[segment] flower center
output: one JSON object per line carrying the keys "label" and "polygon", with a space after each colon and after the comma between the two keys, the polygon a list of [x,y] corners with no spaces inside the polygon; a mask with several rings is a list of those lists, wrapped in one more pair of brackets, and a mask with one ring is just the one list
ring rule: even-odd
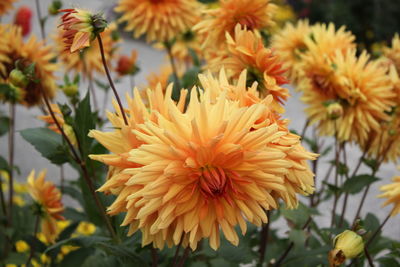
{"label": "flower center", "polygon": [[247,28],[247,30],[252,30],[256,29],[258,25],[257,20],[254,16],[248,15],[244,15],[246,16],[239,17],[237,20],[237,22],[241,24],[242,26],[246,26]]}
{"label": "flower center", "polygon": [[199,180],[201,191],[205,196],[212,197],[217,197],[223,195],[226,191],[226,186],[228,177],[223,169],[219,167],[215,167],[205,166],[207,167],[202,167],[200,170]]}

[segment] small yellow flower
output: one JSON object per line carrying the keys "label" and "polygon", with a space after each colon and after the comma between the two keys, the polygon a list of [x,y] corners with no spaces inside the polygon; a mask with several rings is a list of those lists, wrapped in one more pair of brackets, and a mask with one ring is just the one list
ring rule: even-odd
{"label": "small yellow flower", "polygon": [[96,226],[94,224],[87,222],[81,222],[78,226],[77,228],[77,232],[80,234],[85,235],[92,235],[96,230]]}
{"label": "small yellow flower", "polygon": [[61,220],[63,221],[57,221],[57,226],[60,232],[64,230],[64,229],[70,225],[70,221],[66,220]]}
{"label": "small yellow flower", "polygon": [[4,266],[9,267],[19,267],[15,264],[7,264]]}
{"label": "small yellow flower", "polygon": [[14,191],[17,193],[24,194],[22,193],[27,193],[28,191],[26,184],[15,182],[14,185]]}
{"label": "small yellow flower", "polygon": [[20,196],[19,195],[15,195],[14,197],[13,195],[13,204],[14,202],[17,206],[21,207],[25,205],[26,203],[24,199]]}
{"label": "small yellow flower", "polygon": [[64,256],[75,250],[79,248],[80,247],[69,245],[65,245],[61,247],[61,252],[63,256]]}
{"label": "small yellow flower", "polygon": [[40,255],[41,263],[46,264],[50,263],[51,261],[50,257],[45,254],[42,254]]}
{"label": "small yellow flower", "polygon": [[338,266],[343,263],[347,259],[351,259],[357,257],[364,249],[364,244],[363,240],[361,236],[354,232],[349,230],[345,230],[344,232],[338,235],[334,239],[334,249],[329,252],[329,262],[331,267]]}
{"label": "small yellow flower", "polygon": [[15,245],[17,252],[21,253],[26,252],[29,250],[29,245],[25,242],[26,241],[21,240],[17,241]]}

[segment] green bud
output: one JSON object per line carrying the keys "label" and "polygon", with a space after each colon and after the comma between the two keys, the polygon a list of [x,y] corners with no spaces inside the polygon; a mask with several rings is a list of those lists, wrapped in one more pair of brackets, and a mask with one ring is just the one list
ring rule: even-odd
{"label": "green bud", "polygon": [[97,13],[99,14],[96,14],[91,17],[92,21],[92,25],[94,29],[93,32],[96,35],[104,31],[107,26],[108,25],[106,20],[103,17],[101,13]]}
{"label": "green bud", "polygon": [[12,70],[9,76],[9,80],[11,84],[17,87],[24,88],[28,85],[29,81],[28,77],[21,71],[21,70],[16,69]]}
{"label": "green bud", "polygon": [[65,95],[69,97],[71,97],[75,96],[78,92],[78,85],[76,84],[68,84],[66,85],[61,88]]}
{"label": "green bud", "polygon": [[52,15],[57,15],[62,6],[62,2],[58,0],[54,0],[49,6],[48,9],[48,13]]}

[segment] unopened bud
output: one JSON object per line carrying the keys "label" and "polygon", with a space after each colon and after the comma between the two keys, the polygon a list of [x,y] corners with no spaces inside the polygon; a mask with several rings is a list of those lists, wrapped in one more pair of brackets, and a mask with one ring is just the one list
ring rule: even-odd
{"label": "unopened bud", "polygon": [[330,266],[338,266],[343,263],[347,259],[351,259],[357,257],[364,249],[364,245],[363,238],[355,232],[347,230],[342,233],[336,236],[334,240],[334,249],[329,252],[329,260]]}
{"label": "unopened bud", "polygon": [[28,85],[29,81],[28,77],[20,70],[16,69],[13,69],[9,75],[9,80],[11,84],[17,87],[24,88]]}
{"label": "unopened bud", "polygon": [[327,110],[328,116],[330,119],[335,120],[339,118],[343,115],[343,108],[339,103],[335,102],[335,103],[330,104],[327,106]]}
{"label": "unopened bud", "polygon": [[78,92],[78,85],[76,84],[69,84],[67,85],[66,85],[62,87],[61,88],[65,95],[69,97],[71,97],[75,96]]}
{"label": "unopened bud", "polygon": [[62,7],[62,2],[58,0],[54,0],[49,6],[48,9],[48,13],[52,15],[56,15],[60,12],[59,11]]}

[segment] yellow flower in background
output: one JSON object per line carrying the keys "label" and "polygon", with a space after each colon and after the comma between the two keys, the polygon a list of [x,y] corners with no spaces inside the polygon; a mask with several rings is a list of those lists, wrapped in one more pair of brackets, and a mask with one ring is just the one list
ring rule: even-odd
{"label": "yellow flower in background", "polygon": [[64,256],[75,250],[79,249],[79,247],[77,246],[68,245],[64,245],[62,246],[61,247],[61,252]]}
{"label": "yellow flower in background", "polygon": [[347,259],[351,259],[356,257],[364,251],[364,245],[363,238],[359,235],[353,231],[347,230],[338,235],[334,239],[334,249],[329,252],[329,262],[331,267],[339,266]]}
{"label": "yellow flower in background", "polygon": [[29,193],[34,201],[40,205],[42,214],[40,214],[41,218],[41,228],[43,233],[45,237],[48,242],[53,243],[59,232],[57,225],[57,220],[64,220],[63,216],[60,214],[64,211],[64,207],[61,201],[61,194],[60,192],[53,183],[49,181],[45,181],[46,170],[41,171],[35,179],[35,172],[36,171],[32,170],[27,179],[28,183]]}
{"label": "yellow flower in background", "polygon": [[13,197],[13,203],[20,207],[25,206],[26,202],[25,202],[24,198],[20,197],[22,196],[16,195],[14,196]]}
{"label": "yellow flower in background", "polygon": [[193,25],[199,21],[200,17],[201,4],[195,0],[119,0],[115,9],[116,13],[121,13],[120,23],[126,23],[125,31],[133,31],[134,38],[137,38],[145,34],[148,42],[156,41],[161,42],[169,41],[186,31],[190,29]]}
{"label": "yellow flower in background", "polygon": [[288,23],[285,26],[282,30],[273,35],[271,45],[272,47],[283,63],[283,67],[288,70],[288,76],[291,82],[295,84],[298,82],[300,71],[299,63],[301,62],[301,56],[307,49],[305,41],[311,30],[308,20],[299,20],[296,24]]}
{"label": "yellow flower in background", "polygon": [[[237,102],[230,100],[225,92],[215,98],[210,90],[192,90],[191,101],[184,113],[184,102],[174,103],[171,98],[172,88],[170,85],[164,97],[160,86],[154,91],[149,90],[150,109],[146,110],[145,105],[135,91],[134,104],[129,104],[130,117],[129,126],[124,126],[120,117],[109,112],[109,118],[116,130],[110,133],[91,131],[89,135],[95,138],[114,154],[90,155],[92,159],[101,161],[110,166],[107,182],[98,191],[116,194],[118,196],[108,210],[110,214],[126,213],[123,225],[129,226],[129,236],[139,229],[143,235],[142,245],[152,244],[158,248],[177,245],[183,237],[183,245],[195,249],[199,240],[208,238],[212,248],[218,249],[220,240],[220,228],[230,243],[237,245],[239,240],[234,228],[238,224],[244,234],[246,230],[246,220],[258,226],[267,221],[265,210],[277,208],[277,200],[287,194],[296,194],[285,187],[285,179],[304,178],[291,175],[291,168],[306,170],[305,166],[299,167],[292,161],[286,159],[295,149],[289,146],[291,140],[284,142],[287,131],[281,131],[278,125],[265,117],[267,106],[259,103],[247,106],[239,106]],[[294,160],[300,160],[302,151],[292,155]],[[268,97],[266,101],[270,104],[273,97]],[[181,100],[186,98],[182,90]],[[305,158],[310,156],[305,153]]]}
{"label": "yellow flower in background", "polygon": [[15,243],[16,251],[19,253],[23,253],[29,251],[29,247],[30,248],[28,244],[24,241],[22,240],[20,240]]}
{"label": "yellow flower in background", "polygon": [[89,222],[80,222],[77,228],[77,232],[80,234],[85,235],[92,235],[96,230],[96,226],[93,224]]}
{"label": "yellow flower in background", "polygon": [[225,43],[225,33],[227,32],[233,36],[235,28],[238,23],[249,30],[254,31],[260,30],[266,27],[274,25],[274,23],[272,19],[277,6],[273,4],[268,0],[220,0],[220,7],[216,8],[212,8],[204,11],[205,15],[203,20],[196,24],[193,29],[200,34],[204,34],[207,36],[203,46],[207,45],[213,47],[216,49]]}
{"label": "yellow flower in background", "polygon": [[384,47],[383,50],[383,54],[393,62],[396,67],[397,72],[399,72],[400,74],[400,38],[398,33],[396,33],[392,40],[391,47]]}
{"label": "yellow flower in background", "polygon": [[47,239],[44,233],[42,232],[38,233],[37,232],[36,238],[37,236],[37,239],[41,241],[41,242],[45,244],[49,244],[50,243]]}
{"label": "yellow flower in background", "polygon": [[108,23],[102,18],[101,14],[92,14],[86,10],[78,9],[65,9],[58,12],[62,13],[66,13],[62,16],[60,26],[63,30],[62,37],[65,45],[65,49],[72,53],[90,46],[91,41],[93,41],[100,32],[104,31]]}
{"label": "yellow flower in background", "polygon": [[[56,44],[56,49],[58,53],[60,61],[63,64],[67,71],[71,71],[76,74],[78,73],[84,76],[89,78],[93,77],[96,73],[101,74],[105,74],[103,66],[99,47],[98,42],[94,42],[88,47],[80,50],[79,52],[71,54],[69,50],[65,50],[65,45],[64,45],[62,36],[63,36],[64,29],[59,29],[57,34],[54,39]],[[111,23],[100,35],[102,39],[104,50],[105,56],[107,60],[112,61],[115,59],[118,50],[117,47],[118,41],[113,37],[113,33],[116,29],[116,23]]]}
{"label": "yellow flower in background", "polygon": [[[390,112],[393,105],[395,96],[390,79],[385,73],[385,69],[379,66],[378,62],[369,60],[369,55],[364,52],[358,58],[354,49],[343,55],[338,51],[332,62],[334,69],[329,75],[330,87],[322,86],[322,83],[315,85],[316,80],[308,79],[304,80],[302,101],[308,105],[306,111],[312,124],[316,122],[320,134],[332,136],[336,133],[337,137],[340,141],[354,141],[360,144],[364,144],[368,140],[369,134],[374,130],[379,132],[380,126],[380,122],[389,120],[390,118],[387,112]],[[343,108],[343,116],[335,120],[329,119],[327,107],[332,102],[339,102]]]}
{"label": "yellow flower in background", "polygon": [[61,232],[71,224],[72,223],[68,220],[62,220],[55,222],[57,223],[57,227],[59,230],[59,232]]}
{"label": "yellow flower in background", "polygon": [[259,83],[257,88],[263,98],[270,94],[274,97],[274,109],[282,113],[284,110],[282,106],[289,96],[288,89],[281,87],[288,82],[285,76],[285,69],[282,68],[282,64],[277,56],[269,49],[264,46],[262,39],[253,32],[242,28],[241,24],[237,24],[233,37],[227,33],[227,54],[216,58],[211,62],[213,70],[219,70],[225,66],[232,74],[234,79],[238,79],[243,70],[247,69],[247,85],[250,86],[255,82]]}
{"label": "yellow flower in background", "polygon": [[9,13],[7,12],[13,8],[13,4],[18,1],[16,0],[2,0],[0,3],[0,16],[5,15],[3,14]]}
{"label": "yellow flower in background", "polygon": [[391,216],[394,216],[400,213],[400,176],[397,176],[392,179],[393,183],[385,185],[380,187],[380,191],[384,192],[380,195],[378,197],[382,198],[386,198],[386,200],[383,205],[383,206],[387,206],[388,205],[393,204],[393,208],[391,212]]}
{"label": "yellow flower in background", "polygon": [[49,99],[55,96],[57,87],[55,81],[56,79],[54,73],[58,68],[58,65],[52,61],[56,56],[52,53],[53,48],[48,45],[44,45],[44,41],[38,41],[36,37],[33,34],[25,43],[22,36],[21,28],[13,25],[8,25],[0,24],[0,43],[5,41],[7,48],[6,52],[0,48],[0,56],[0,82],[3,82],[7,80],[10,73],[15,67],[15,62],[19,61],[19,65],[25,68],[34,63],[34,78],[39,82],[31,81],[23,88],[19,88],[23,91],[23,97],[20,102],[20,103],[29,107],[42,103],[41,102],[42,97],[40,88],[42,88]]}

